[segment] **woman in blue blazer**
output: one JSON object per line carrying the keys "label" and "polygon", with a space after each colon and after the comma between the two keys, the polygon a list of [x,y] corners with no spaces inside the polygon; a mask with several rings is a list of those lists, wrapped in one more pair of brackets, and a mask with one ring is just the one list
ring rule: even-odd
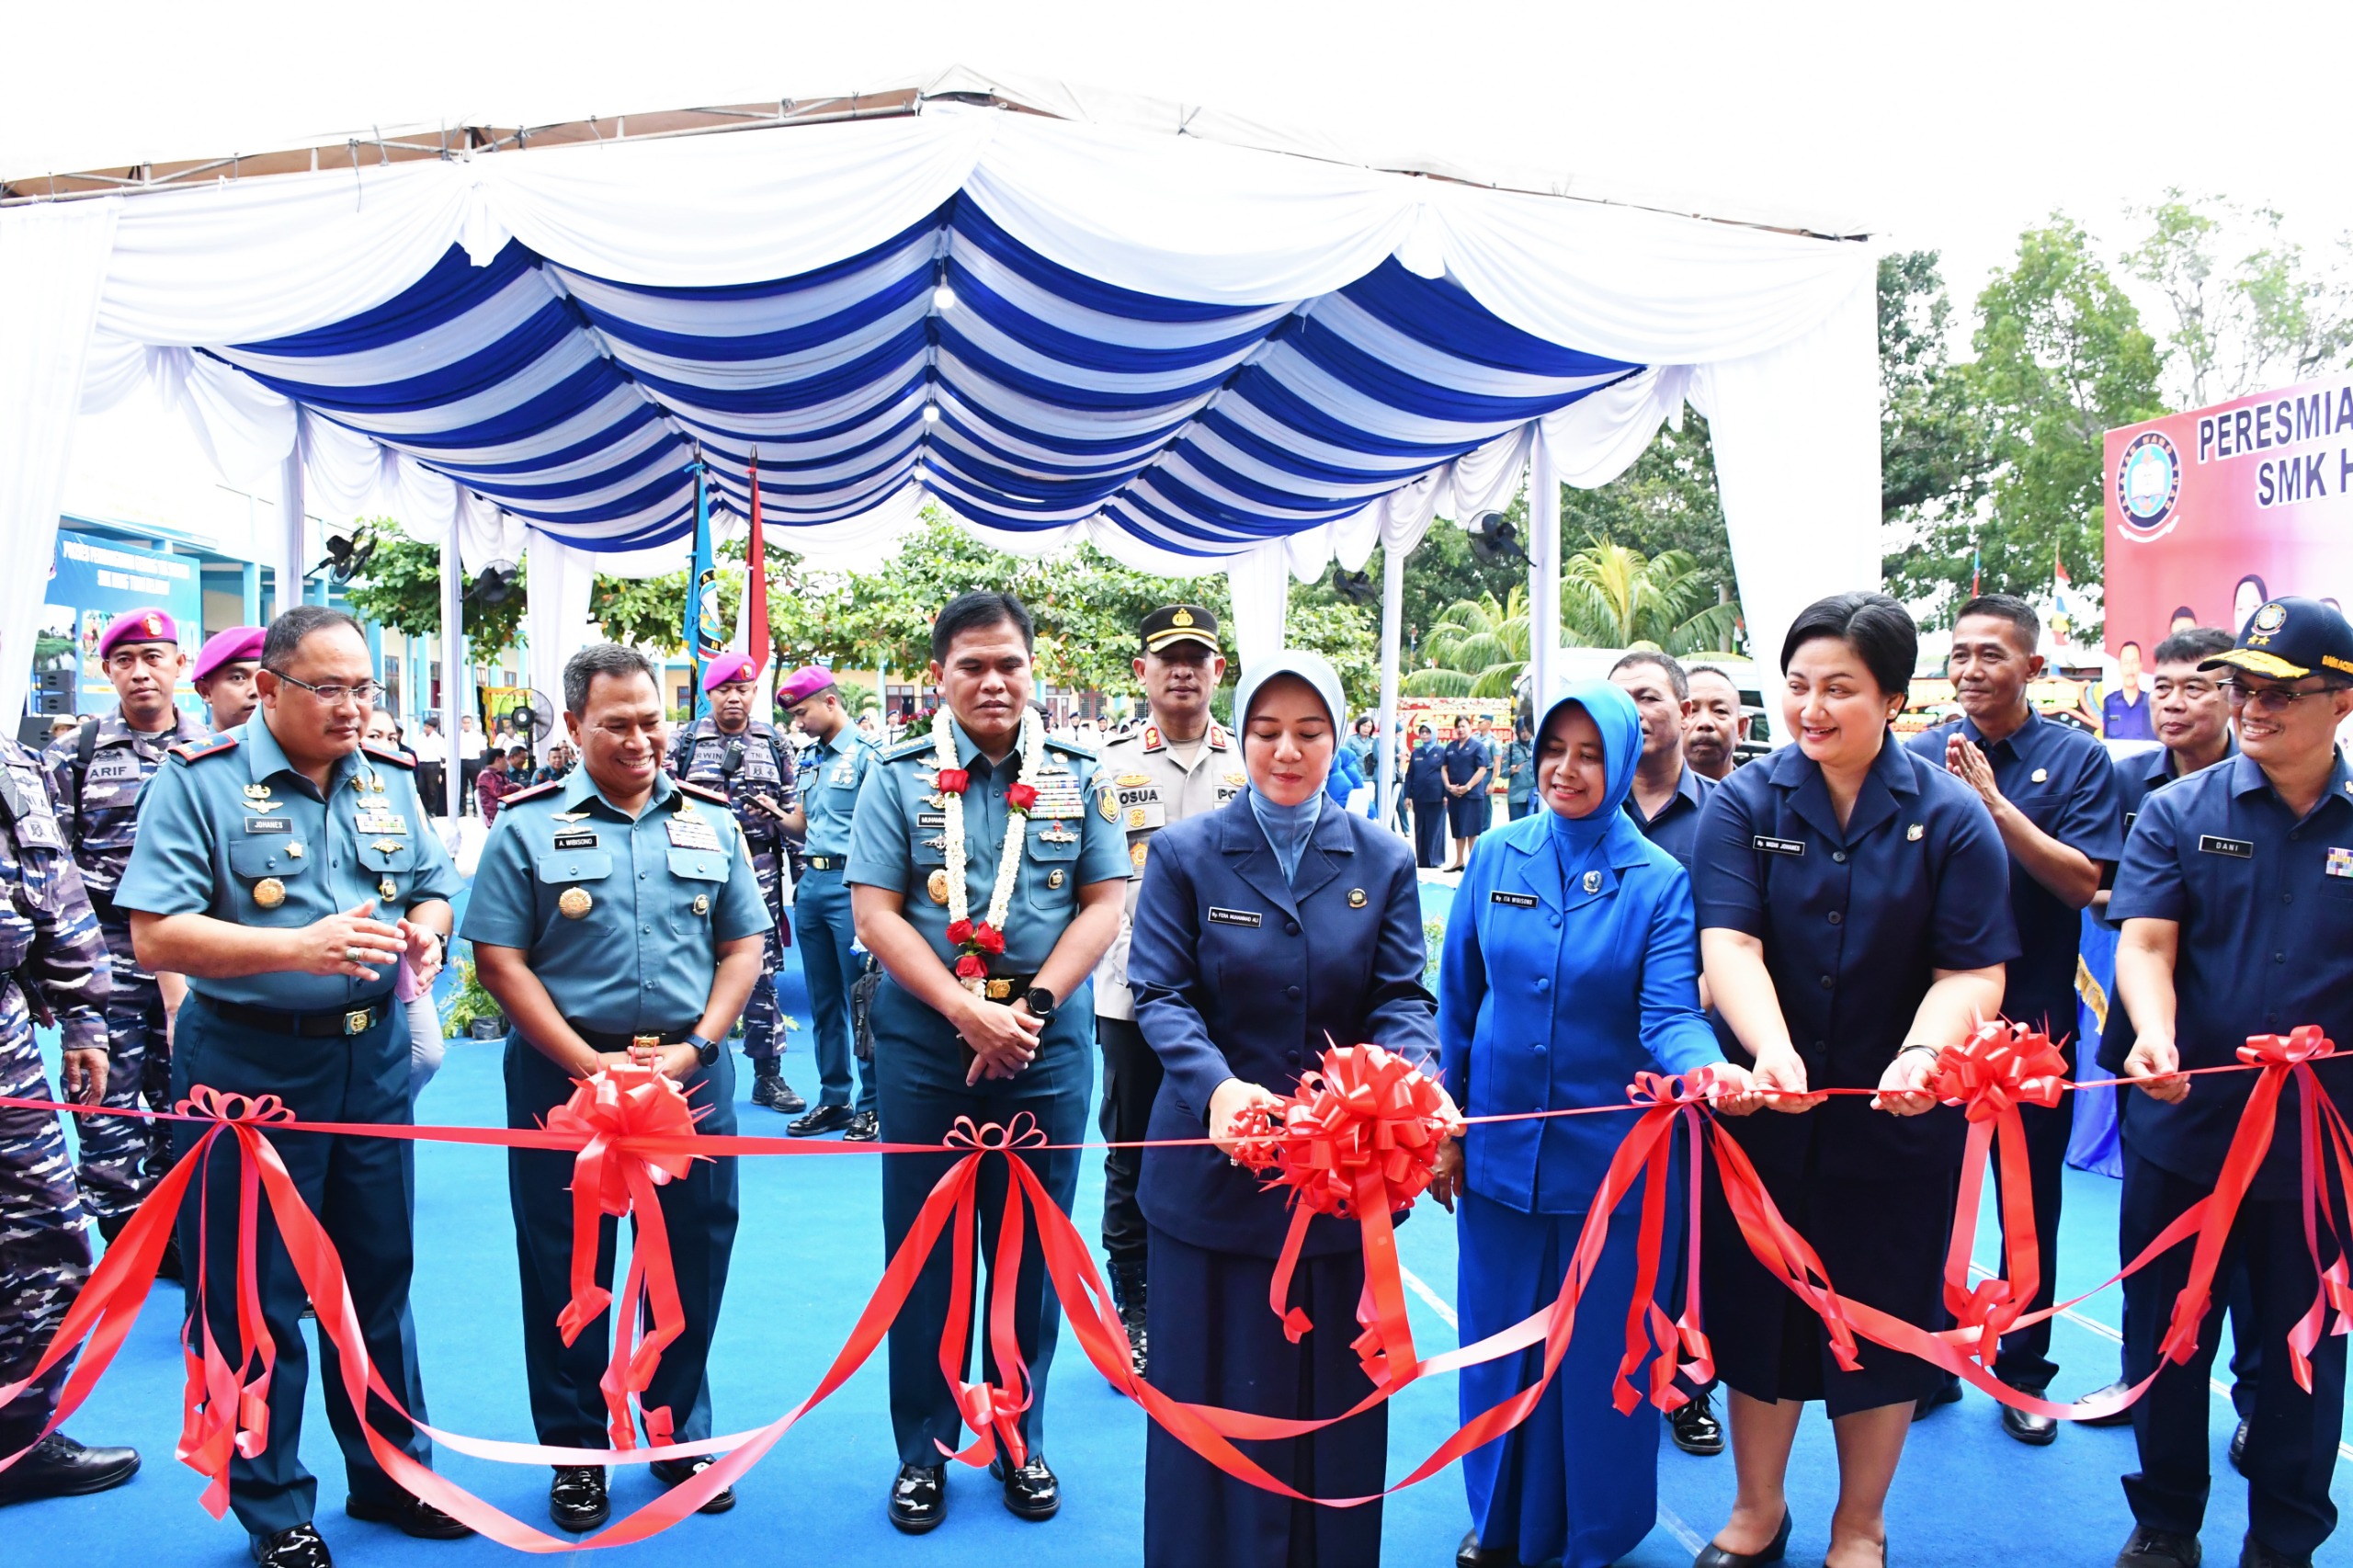
{"label": "woman in blue blazer", "polygon": [[[1439,1028],[1447,1087],[1472,1116],[1621,1103],[1636,1073],[1711,1067],[1744,1090],[1747,1074],[1727,1067],[1699,1002],[1693,905],[1688,875],[1623,812],[1643,744],[1640,715],[1615,684],[1591,681],[1560,690],[1536,727],[1532,813],[1478,839],[1452,905],[1440,967]],[[1539,1406],[1518,1428],[1463,1460],[1473,1527],[1457,1554],[1461,1564],[1563,1563],[1567,1568],[1615,1563],[1654,1528],[1659,1416],[1647,1403],[1620,1416],[1611,1396],[1636,1270],[1638,1193],[1616,1212],[1602,1258],[1583,1296],[1567,1357]],[[1475,1124],[1447,1150],[1440,1167],[1463,1171],[1458,1224],[1460,1336],[1467,1344],[1524,1319],[1557,1296],[1596,1191],[1630,1120],[1621,1115]],[[1541,1369],[1541,1347],[1462,1371],[1460,1406],[1465,1421],[1529,1385]],[[1672,1259],[1685,1199],[1669,1202],[1665,1244]],[[1745,1112],[1754,1102],[1736,1092],[1720,1108]],[[1664,1287],[1677,1273],[1669,1260],[1657,1276]]]}
{"label": "woman in blue blazer", "polygon": [[[1315,1325],[1294,1346],[1268,1303],[1274,1267],[1290,1220],[1284,1197],[1230,1159],[1236,1114],[1290,1095],[1329,1042],[1378,1044],[1436,1068],[1433,1002],[1422,984],[1425,959],[1415,866],[1403,841],[1333,804],[1323,791],[1345,708],[1336,673],[1316,654],[1281,653],[1246,676],[1235,700],[1250,790],[1223,808],[1163,830],[1139,893],[1129,965],[1139,1026],[1166,1070],[1147,1129],[1151,1140],[1215,1139],[1218,1144],[1145,1149],[1138,1194],[1150,1231],[1148,1290],[1154,1308],[1151,1382],[1176,1399],[1287,1418],[1338,1415],[1372,1390],[1351,1344],[1364,1275],[1358,1224],[1324,1215],[1312,1221],[1290,1299]],[[1339,1510],[1297,1503],[1226,1476],[1154,1426],[1148,1431],[1143,1559],[1149,1568],[1362,1568],[1380,1559],[1380,1505]],[[1378,1494],[1384,1483],[1386,1405],[1303,1438],[1239,1445],[1269,1472],[1312,1496]],[[1432,1188],[1450,1207],[1451,1182]]]}

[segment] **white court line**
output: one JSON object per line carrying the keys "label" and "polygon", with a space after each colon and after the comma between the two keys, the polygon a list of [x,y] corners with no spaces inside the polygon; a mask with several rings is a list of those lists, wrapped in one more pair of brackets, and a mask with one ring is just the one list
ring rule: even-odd
{"label": "white court line", "polygon": [[1404,1283],[1429,1307],[1449,1328],[1459,1328],[1458,1316],[1454,1308],[1427,1284],[1400,1262],[1399,1270]]}

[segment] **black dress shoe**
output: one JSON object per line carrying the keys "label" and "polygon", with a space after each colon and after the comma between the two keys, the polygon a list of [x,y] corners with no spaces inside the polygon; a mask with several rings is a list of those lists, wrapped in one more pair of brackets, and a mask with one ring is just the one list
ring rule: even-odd
{"label": "black dress shoe", "polygon": [[1949,1380],[1940,1383],[1928,1398],[1916,1402],[1912,1420],[1915,1423],[1921,1421],[1939,1406],[1959,1403],[1962,1397],[1958,1380]]}
{"label": "black dress shoe", "polygon": [[843,1142],[871,1142],[879,1140],[879,1117],[875,1111],[859,1111],[854,1113],[850,1124],[844,1132]]}
{"label": "black dress shoe", "polygon": [[1668,1416],[1670,1437],[1677,1447],[1685,1452],[1702,1457],[1720,1455],[1725,1447],[1722,1426],[1713,1415],[1709,1392],[1703,1390]]}
{"label": "black dress shoe", "polygon": [[904,1534],[920,1535],[938,1528],[946,1513],[945,1466],[902,1464],[890,1494],[888,1514],[891,1524]]}
{"label": "black dress shoe", "polygon": [[2245,1459],[2249,1431],[2249,1422],[2243,1417],[2237,1423],[2227,1449],[2228,1459],[2234,1470],[2245,1475]]}
{"label": "black dress shoe", "polygon": [[2200,1568],[2203,1551],[2197,1536],[2158,1530],[2138,1524],[2114,1561],[2114,1568]]}
{"label": "black dress shoe", "polygon": [[1455,1560],[1456,1568],[1519,1568],[1516,1549],[1507,1548],[1487,1549],[1480,1544],[1477,1528],[1473,1528],[1466,1533],[1459,1546]]}
{"label": "black dress shoe", "polygon": [[[2109,1427],[2130,1426],[2132,1419],[2131,1408],[2127,1407],[2106,1415],[2080,1420],[2075,1425],[2086,1427]],[[2130,1392],[2131,1383],[2121,1378],[2085,1398],[2121,1397]]]}
{"label": "black dress shoe", "polygon": [[1040,1454],[1033,1452],[1026,1462],[1017,1469],[1009,1469],[1002,1453],[991,1465],[989,1473],[1002,1482],[1005,1507],[1018,1517],[1034,1522],[1051,1519],[1058,1512],[1060,1502],[1058,1480]]}
{"label": "black dress shoe", "polygon": [[305,1523],[265,1536],[253,1536],[249,1546],[256,1568],[332,1568],[332,1555],[313,1524]]}
{"label": "black dress shoe", "polygon": [[348,1517],[365,1522],[389,1524],[413,1538],[442,1540],[464,1539],[475,1533],[472,1528],[421,1499],[404,1492],[397,1501],[386,1503],[347,1495],[345,1510]]}
{"label": "black dress shoe", "polygon": [[796,1115],[807,1108],[803,1098],[793,1092],[779,1074],[756,1077],[752,1097],[755,1104],[785,1115]]}
{"label": "black dress shoe", "polygon": [[2240,1559],[2240,1568],[2313,1568],[2313,1559],[2308,1555],[2292,1555],[2278,1551],[2261,1542],[2250,1533],[2245,1538]]}
{"label": "black dress shoe", "polygon": [[821,1105],[790,1123],[787,1129],[789,1135],[796,1138],[815,1136],[847,1129],[855,1121],[856,1114],[847,1105]]}
{"label": "black dress shoe", "polygon": [[1694,1559],[1693,1568],[1743,1568],[1781,1561],[1785,1555],[1791,1532],[1791,1516],[1785,1507],[1784,1517],[1774,1538],[1761,1551],[1754,1553],[1733,1552],[1710,1542]]}
{"label": "black dress shoe", "polygon": [[576,1535],[601,1527],[609,1517],[610,1508],[606,1471],[600,1467],[556,1467],[550,1490],[549,1504],[550,1517],[557,1527]]}
{"label": "black dress shoe", "polygon": [[43,1438],[14,1466],[0,1474],[0,1505],[59,1496],[88,1494],[113,1488],[129,1481],[140,1468],[140,1455],[131,1448],[87,1448],[61,1431]]}
{"label": "black dress shoe", "polygon": [[[710,1467],[714,1460],[707,1456],[699,1456],[688,1460],[653,1461],[648,1467],[654,1476],[666,1486],[676,1488]],[[731,1486],[722,1489],[698,1509],[699,1513],[709,1515],[722,1514],[732,1509],[737,1501]]]}
{"label": "black dress shoe", "polygon": [[2047,1446],[2055,1441],[2059,1422],[2053,1418],[2004,1404],[2001,1408],[2001,1424],[2006,1433],[2018,1441],[2031,1446]]}

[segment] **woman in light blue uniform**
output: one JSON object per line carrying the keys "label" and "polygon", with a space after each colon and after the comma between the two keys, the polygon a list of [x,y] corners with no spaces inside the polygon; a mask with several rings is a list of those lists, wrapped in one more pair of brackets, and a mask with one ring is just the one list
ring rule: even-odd
{"label": "woman in light blue uniform", "polygon": [[[1612,683],[1586,681],[1560,690],[1536,729],[1532,813],[1479,839],[1455,898],[1440,966],[1439,1028],[1447,1087],[1472,1117],[1620,1103],[1636,1073],[1713,1067],[1740,1090],[1747,1074],[1727,1066],[1699,1006],[1693,907],[1688,875],[1623,812],[1642,748],[1641,721],[1632,701]],[[1655,1517],[1659,1415],[1647,1403],[1620,1416],[1611,1400],[1637,1267],[1639,1195],[1621,1205],[1580,1307],[1567,1357],[1534,1413],[1512,1433],[1464,1457],[1472,1524],[1457,1562],[1488,1568],[1560,1561],[1568,1568],[1614,1563],[1652,1530]],[[1440,1167],[1463,1170],[1458,1224],[1460,1336],[1467,1344],[1518,1323],[1557,1297],[1596,1191],[1630,1120],[1611,1116],[1474,1124],[1448,1152]],[[1541,1346],[1462,1370],[1460,1410],[1466,1421],[1529,1386],[1541,1371]],[[1667,1204],[1666,1256],[1679,1244],[1681,1199]],[[1720,1108],[1744,1112],[1752,1103],[1735,1092]]]}

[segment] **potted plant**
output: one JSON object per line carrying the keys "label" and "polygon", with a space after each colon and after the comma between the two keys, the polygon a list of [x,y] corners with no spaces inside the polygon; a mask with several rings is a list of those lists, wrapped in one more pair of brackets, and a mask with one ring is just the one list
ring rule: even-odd
{"label": "potted plant", "polygon": [[495,1040],[503,1037],[507,1029],[507,1021],[496,1000],[481,985],[472,960],[461,958],[453,966],[459,984],[443,1015],[443,1035],[449,1039]]}

